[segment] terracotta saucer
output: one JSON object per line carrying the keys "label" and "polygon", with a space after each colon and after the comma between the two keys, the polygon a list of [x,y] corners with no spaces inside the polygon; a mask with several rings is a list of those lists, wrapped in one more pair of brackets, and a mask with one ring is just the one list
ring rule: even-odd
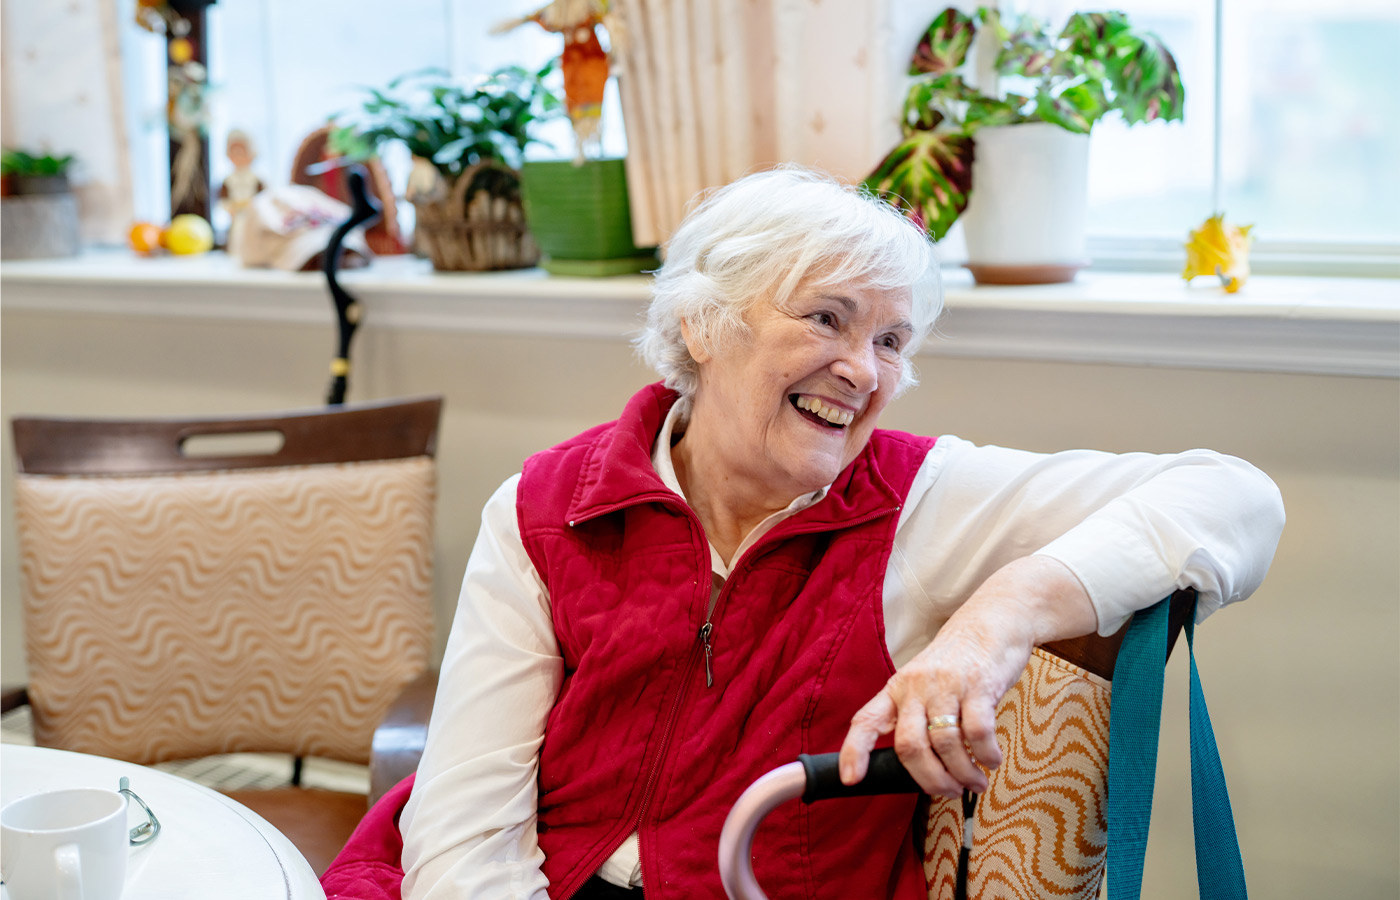
{"label": "terracotta saucer", "polygon": [[1053,263],[1017,265],[997,264],[965,263],[965,267],[970,270],[978,285],[1016,285],[1065,283],[1072,281],[1079,270],[1087,266],[1088,261],[1076,263]]}

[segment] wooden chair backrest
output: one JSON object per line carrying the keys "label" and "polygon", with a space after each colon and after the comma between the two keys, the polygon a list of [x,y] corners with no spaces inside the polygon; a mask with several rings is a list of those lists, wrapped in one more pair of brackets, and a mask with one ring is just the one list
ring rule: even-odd
{"label": "wooden chair backrest", "polygon": [[[1091,634],[1078,638],[1044,644],[1042,649],[1111,682],[1118,651],[1126,635],[1128,628],[1126,624],[1117,632],[1107,637]],[[1184,626],[1187,616],[1191,614],[1195,592],[1190,589],[1176,592],[1172,595],[1169,616],[1168,657],[1172,651],[1176,639]]]}
{"label": "wooden chair backrest", "polygon": [[[12,422],[17,469],[24,474],[67,475],[128,475],[257,468],[395,459],[434,455],[442,401],[439,396],[407,400],[264,415],[177,419],[118,420],[17,417]],[[198,456],[184,453],[185,442],[197,436],[243,434],[276,431],[284,437],[282,447],[274,453],[250,455]]]}
{"label": "wooden chair backrest", "polygon": [[[430,398],[274,414],[176,420],[84,420],[23,417],[13,421],[17,462],[15,504],[35,740],[42,745],[148,762],[229,752],[281,752],[365,762],[373,732],[400,689],[427,669],[432,647],[432,554],[436,489],[435,444],[442,399]],[[213,456],[185,451],[194,437],[266,434],[274,440],[250,453],[219,439]]]}

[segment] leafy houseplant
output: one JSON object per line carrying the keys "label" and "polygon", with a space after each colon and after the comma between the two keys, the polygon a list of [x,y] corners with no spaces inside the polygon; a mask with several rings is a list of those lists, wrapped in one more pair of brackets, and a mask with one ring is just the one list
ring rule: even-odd
{"label": "leafy houseplant", "polygon": [[[1183,118],[1184,90],[1175,60],[1157,36],[1134,29],[1122,12],[1075,13],[1058,33],[1037,19],[1024,15],[1009,25],[995,9],[980,7],[973,17],[948,7],[933,20],[915,50],[908,73],[914,78],[903,105],[903,137],[866,180],[867,187],[887,197],[940,240],[969,205],[979,129],[1042,122],[1073,134],[1088,135],[1096,122],[1115,111],[1130,125],[1160,120],[1177,121]],[[973,68],[984,76],[994,72],[993,84],[970,85],[968,76]],[[994,52],[994,59],[978,64],[974,56]]]}
{"label": "leafy houseplant", "polygon": [[520,203],[519,169],[535,123],[561,114],[562,102],[543,82],[553,63],[534,73],[519,67],[504,67],[468,88],[452,82],[442,70],[425,70],[397,77],[382,90],[371,87],[359,113],[339,123],[332,133],[332,147],[353,159],[366,159],[388,143],[401,142],[415,158],[406,196],[417,210],[419,241],[439,269],[495,269],[535,265],[539,253],[525,225]]}

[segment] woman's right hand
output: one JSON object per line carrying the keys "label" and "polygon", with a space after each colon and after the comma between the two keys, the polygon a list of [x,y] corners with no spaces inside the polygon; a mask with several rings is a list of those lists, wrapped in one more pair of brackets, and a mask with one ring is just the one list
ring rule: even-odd
{"label": "woman's right hand", "polygon": [[[870,753],[880,736],[894,732],[894,747],[905,767],[927,794],[957,798],[964,789],[981,792],[987,789],[986,769],[996,769],[1003,760],[995,732],[996,705],[1022,673],[1036,645],[1092,632],[1097,624],[1097,615],[1080,581],[1063,563],[1048,557],[1028,556],[1002,567],[983,583],[939,631],[931,643],[896,672],[881,691],[854,716],[839,757],[842,783],[853,784],[865,778]],[[953,727],[935,727],[942,721],[958,723]]]}

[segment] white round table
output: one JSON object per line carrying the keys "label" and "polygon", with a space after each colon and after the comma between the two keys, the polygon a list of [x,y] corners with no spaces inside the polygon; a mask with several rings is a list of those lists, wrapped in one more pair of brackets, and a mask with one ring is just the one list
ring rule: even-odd
{"label": "white round table", "polygon": [[[129,777],[130,788],[149,805],[163,827],[158,837],[149,844],[132,847],[123,900],[149,900],[199,896],[203,900],[269,898],[324,900],[325,896],[311,867],[289,840],[254,812],[213,790],[168,773],[104,757],[16,745],[0,746],[0,804],[40,791],[72,787],[99,787],[117,790],[121,776]],[[129,817],[134,826],[145,818],[133,803]],[[9,898],[0,886],[0,900]]]}

